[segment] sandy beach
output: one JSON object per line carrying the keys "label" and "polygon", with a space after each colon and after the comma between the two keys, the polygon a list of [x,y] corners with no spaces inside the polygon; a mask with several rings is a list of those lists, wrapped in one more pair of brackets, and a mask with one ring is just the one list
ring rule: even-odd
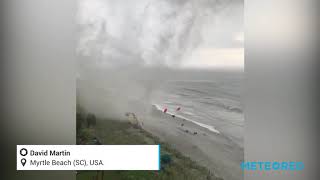
{"label": "sandy beach", "polygon": [[153,108],[152,112],[146,120],[143,120],[143,128],[158,137],[163,141],[167,142],[173,146],[173,147],[200,164],[206,167],[212,171],[218,176],[228,180],[236,180],[243,179],[242,173],[240,168],[240,164],[244,157],[243,149],[231,140],[219,132],[210,131],[208,128],[202,127],[194,123],[179,117],[173,117],[169,114],[166,114]]}

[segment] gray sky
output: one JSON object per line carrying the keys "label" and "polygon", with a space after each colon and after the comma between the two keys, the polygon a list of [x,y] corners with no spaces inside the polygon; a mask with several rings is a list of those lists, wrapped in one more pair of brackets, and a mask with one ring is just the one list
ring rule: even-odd
{"label": "gray sky", "polygon": [[79,0],[78,16],[79,32],[79,40],[77,52],[82,56],[93,57],[88,59],[101,66],[113,66],[130,65],[153,66],[162,65],[177,68],[243,68],[244,61],[243,34],[243,0],[171,0],[137,0],[133,1],[123,0]]}

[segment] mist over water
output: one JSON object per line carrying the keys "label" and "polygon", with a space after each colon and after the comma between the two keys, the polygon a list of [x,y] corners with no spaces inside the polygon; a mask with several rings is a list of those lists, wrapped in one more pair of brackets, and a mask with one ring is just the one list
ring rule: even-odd
{"label": "mist over water", "polygon": [[133,68],[129,67],[113,68],[106,68],[100,69],[93,67],[94,68],[87,67],[86,69],[82,69],[77,81],[77,102],[88,111],[92,112],[102,117],[106,117],[119,119],[123,119],[126,112],[133,112],[140,116],[143,116],[150,111],[151,105],[152,93],[161,86],[161,85],[173,72],[172,70],[164,68],[141,68],[137,67]]}

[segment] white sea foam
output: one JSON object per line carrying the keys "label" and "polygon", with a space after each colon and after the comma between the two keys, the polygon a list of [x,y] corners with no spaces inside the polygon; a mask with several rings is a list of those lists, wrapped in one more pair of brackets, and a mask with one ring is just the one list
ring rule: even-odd
{"label": "white sea foam", "polygon": [[183,113],[185,114],[194,116],[194,114],[193,113],[188,111],[184,111]]}
{"label": "white sea foam", "polygon": [[[215,130],[215,127],[205,124],[189,119],[179,115],[176,115],[168,110],[166,113],[170,115],[174,115],[179,118],[184,119],[187,121],[191,122],[201,127],[208,129],[208,130],[217,134],[221,134],[220,133],[216,128]],[[162,111],[163,111],[163,110],[160,105],[156,104],[153,104],[153,105],[157,110]]]}

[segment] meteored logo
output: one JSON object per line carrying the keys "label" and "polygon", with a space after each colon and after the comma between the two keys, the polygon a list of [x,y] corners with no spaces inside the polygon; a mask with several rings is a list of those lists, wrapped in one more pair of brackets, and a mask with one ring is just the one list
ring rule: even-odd
{"label": "meteored logo", "polygon": [[304,163],[300,161],[299,162],[291,161],[246,161],[241,163],[241,168],[246,174],[251,175],[263,175],[263,174],[267,175],[272,174],[288,174],[292,175],[293,174],[295,175],[298,171],[302,171],[304,168]]}

